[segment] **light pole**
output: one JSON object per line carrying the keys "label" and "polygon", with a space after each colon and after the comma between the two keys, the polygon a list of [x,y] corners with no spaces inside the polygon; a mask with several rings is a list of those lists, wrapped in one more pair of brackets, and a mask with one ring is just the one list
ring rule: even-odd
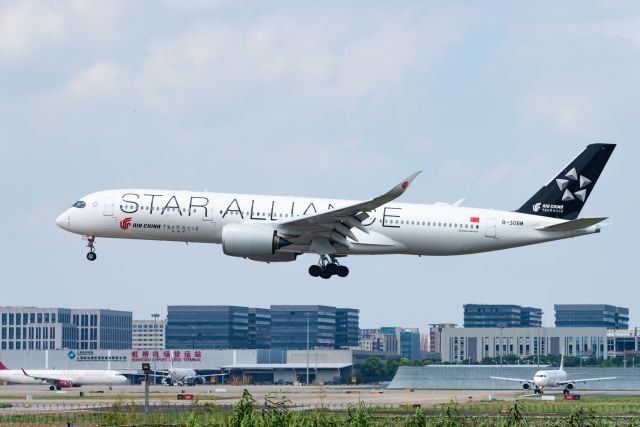
{"label": "light pole", "polygon": [[502,322],[498,322],[496,326],[500,329],[500,367],[502,367],[503,363],[503,354],[504,350],[503,343],[503,330],[505,326],[506,328],[506,323]]}
{"label": "light pole", "polygon": [[310,313],[305,313],[306,321],[306,351],[307,355],[306,372],[306,384],[309,385],[309,340],[310,330],[309,332],[310,326]]}
{"label": "light pole", "polygon": [[[157,351],[158,350],[157,336],[158,338],[157,324],[157,320],[160,316],[160,314],[156,313],[154,313],[150,315],[152,316],[154,320],[154,331],[153,329],[154,336],[153,345],[153,349]],[[154,385],[156,382],[156,378],[155,374],[157,365],[156,366],[156,361],[157,357],[158,356],[154,357]]]}

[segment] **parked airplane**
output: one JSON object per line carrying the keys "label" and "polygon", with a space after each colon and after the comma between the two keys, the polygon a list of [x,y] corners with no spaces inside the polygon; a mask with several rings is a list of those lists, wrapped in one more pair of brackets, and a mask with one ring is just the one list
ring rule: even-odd
{"label": "parked airplane", "polygon": [[86,257],[91,261],[96,260],[95,239],[99,237],[213,243],[221,244],[224,254],[265,262],[293,261],[302,253],[317,253],[320,257],[318,263],[309,267],[309,274],[327,279],[334,275],[345,277],[350,271],[338,260],[348,255],[397,254],[424,255],[458,255],[500,250],[601,232],[597,224],[607,218],[577,218],[614,149],[616,144],[591,144],[555,177],[514,212],[464,207],[442,203],[430,204],[406,204],[393,202],[405,192],[419,172],[415,173],[382,195],[363,202],[346,200],[140,189],[107,190],[89,194],[76,202],[56,219],[56,224],[65,230],[85,236],[90,250]]}
{"label": "parked airplane", "polygon": [[224,377],[228,373],[203,375],[198,375],[194,369],[188,368],[175,368],[172,363],[168,370],[160,370],[154,371],[162,373],[161,377],[164,384],[171,385],[176,384],[180,386],[187,384],[194,385],[197,383],[205,384],[207,378],[218,376]]}
{"label": "parked airplane", "polygon": [[499,380],[514,381],[521,382],[523,390],[528,390],[534,387],[534,394],[543,394],[543,389],[546,387],[563,387],[563,394],[570,394],[570,391],[574,389],[575,383],[584,383],[594,381],[600,381],[616,379],[616,377],[610,377],[583,379],[568,379],[568,375],[564,368],[564,351],[563,353],[559,369],[555,370],[541,370],[536,372],[532,380],[500,377],[490,377],[490,378]]}
{"label": "parked airplane", "polygon": [[0,381],[21,384],[50,384],[49,390],[59,390],[63,388],[79,387],[83,385],[109,385],[110,390],[113,384],[119,384],[127,382],[127,378],[123,375],[116,371],[110,370],[40,370],[9,369],[0,361]]}

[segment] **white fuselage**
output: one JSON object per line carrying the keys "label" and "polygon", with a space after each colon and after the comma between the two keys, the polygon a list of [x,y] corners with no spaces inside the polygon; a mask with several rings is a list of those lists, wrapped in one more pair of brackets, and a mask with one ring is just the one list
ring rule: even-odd
{"label": "white fuselage", "polygon": [[[63,229],[79,234],[98,237],[213,243],[221,243],[223,226],[233,223],[245,223],[268,226],[276,231],[281,223],[306,216],[353,204],[351,200],[268,196],[142,189],[123,189],[92,193],[81,199],[86,204],[84,208],[70,207],[56,219],[56,223]],[[457,255],[498,250],[589,234],[599,231],[597,226],[571,231],[548,232],[537,229],[565,221],[557,219],[513,212],[444,205],[412,204],[391,202],[371,212],[363,224],[369,231],[369,235],[353,228],[358,241],[339,253],[347,255],[370,254]],[[295,244],[280,250],[295,253],[312,252],[308,245]]]}
{"label": "white fuselage", "polygon": [[194,369],[184,368],[170,368],[168,372],[168,376],[170,377],[173,382],[179,383],[183,383],[190,380],[195,379],[197,374]]}
{"label": "white fuselage", "polygon": [[27,376],[22,370],[10,369],[5,370],[0,370],[0,381],[21,384],[44,384],[48,382],[42,378],[52,379],[50,381],[60,381],[64,382],[68,381],[73,385],[106,385],[121,384],[127,382],[127,378],[116,371],[106,370],[26,370]]}
{"label": "white fuselage", "polygon": [[557,370],[542,370],[537,372],[534,376],[533,382],[537,388],[542,389],[546,387],[562,387],[564,386],[558,383],[567,381],[567,373],[562,369]]}

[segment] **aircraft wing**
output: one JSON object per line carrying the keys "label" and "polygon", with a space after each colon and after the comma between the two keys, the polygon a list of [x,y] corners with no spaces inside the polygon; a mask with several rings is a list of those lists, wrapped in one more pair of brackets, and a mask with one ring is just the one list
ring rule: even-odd
{"label": "aircraft wing", "polygon": [[503,380],[508,381],[512,381],[516,382],[533,384],[535,383],[531,380],[527,379],[507,378],[503,377],[493,377],[492,375],[491,379]]}
{"label": "aircraft wing", "polygon": [[594,381],[601,381],[608,380],[617,379],[617,377],[604,377],[600,378],[580,379],[575,379],[563,381],[559,381],[558,384],[563,385],[573,383],[584,383]]}
{"label": "aircraft wing", "polygon": [[23,374],[28,377],[45,382],[51,384],[53,384],[58,381],[66,381],[73,382],[73,379],[67,377],[54,375],[48,376],[35,376],[28,374],[23,368],[22,370]]}
{"label": "aircraft wing", "polygon": [[373,198],[367,201],[357,203],[328,211],[293,219],[285,220],[277,224],[287,232],[294,235],[294,237],[287,236],[287,240],[294,244],[310,244],[313,251],[323,254],[335,253],[334,244],[339,244],[347,248],[352,247],[347,238],[357,242],[357,238],[350,229],[356,228],[369,235],[369,231],[362,224],[369,216],[369,212],[397,198],[404,193],[411,183],[422,171],[418,171],[407,178],[382,195]]}

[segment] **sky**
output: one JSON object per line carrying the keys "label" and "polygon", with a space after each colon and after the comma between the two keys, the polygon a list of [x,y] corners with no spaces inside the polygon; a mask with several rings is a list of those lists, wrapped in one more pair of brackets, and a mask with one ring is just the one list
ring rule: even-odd
{"label": "sky", "polygon": [[[637,218],[640,198],[634,175],[640,153],[640,4],[635,1],[502,2],[372,1],[110,1],[4,0],[0,4],[0,178],[3,230],[0,251],[1,304],[133,310],[135,318],[144,318],[173,304],[214,304],[266,307],[272,304],[322,304],[360,309],[360,327],[398,326],[426,328],[429,323],[461,323],[464,303],[502,303],[542,307],[545,325],[553,326],[553,303],[604,303],[630,307],[631,326],[640,326]],[[399,201],[415,203],[453,202],[464,197],[466,206],[516,210],[587,145],[599,142],[619,144],[581,215],[610,217],[601,234],[505,251],[456,257],[374,256],[348,257],[349,278],[311,279],[306,270],[317,258],[307,254],[293,263],[264,264],[225,256],[218,245],[96,239],[98,261],[87,262],[82,238],[59,229],[53,220],[84,194],[111,188],[150,188],[354,199],[366,199],[382,193],[416,170],[424,171]]]}

